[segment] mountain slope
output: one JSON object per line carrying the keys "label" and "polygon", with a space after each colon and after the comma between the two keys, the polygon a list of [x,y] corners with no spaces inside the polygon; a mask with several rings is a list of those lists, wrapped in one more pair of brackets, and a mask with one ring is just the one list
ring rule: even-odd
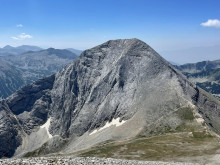
{"label": "mountain slope", "polygon": [[[219,139],[213,136],[209,135],[202,134],[202,132],[179,132],[177,133],[170,133],[163,135],[150,137],[148,138],[145,137],[123,141],[115,142],[109,142],[95,146],[89,149],[81,151],[77,156],[84,157],[94,157],[109,158],[109,157],[118,159],[143,160],[157,161],[178,162],[184,162],[184,163],[188,162],[192,163],[209,164],[215,164],[219,162],[218,156],[215,159],[213,155],[216,155],[216,151],[220,148],[219,142],[218,144]],[[173,164],[178,164],[177,162]]]}
{"label": "mountain slope", "polygon": [[[18,131],[19,138],[22,138],[22,144],[18,148],[14,147],[15,155],[20,156],[24,155],[29,156],[56,153],[68,154],[82,150],[110,141],[116,142],[141,137],[148,137],[175,132],[198,132],[203,135],[215,136],[215,133],[220,133],[220,122],[219,118],[220,104],[215,98],[192,84],[179,72],[170,64],[161,57],[149,46],[145,43],[137,39],[127,39],[123,40],[113,40],[83,52],[82,55],[56,74],[52,76],[45,78],[23,88],[6,99],[7,107],[16,117],[25,135]],[[9,132],[7,128],[4,132]]]}
{"label": "mountain slope", "polygon": [[217,61],[205,61],[193,64],[187,64],[179,66],[175,66],[178,67],[176,68],[183,72],[183,74],[185,74],[189,80],[195,83],[200,87],[206,91],[211,93],[218,97],[220,97],[220,60],[215,60]]}

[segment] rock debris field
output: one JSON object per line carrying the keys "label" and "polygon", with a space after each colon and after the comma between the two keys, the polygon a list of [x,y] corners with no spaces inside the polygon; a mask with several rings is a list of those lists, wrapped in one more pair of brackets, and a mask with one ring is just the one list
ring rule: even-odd
{"label": "rock debris field", "polygon": [[18,159],[14,158],[10,159],[0,159],[0,164],[3,165],[13,165],[17,164],[22,165],[51,165],[55,164],[66,165],[110,165],[198,165],[200,164],[186,163],[168,162],[148,161],[125,160],[108,158],[93,158],[89,157],[85,158],[79,157],[75,158],[71,157],[36,157],[32,158],[22,158]]}

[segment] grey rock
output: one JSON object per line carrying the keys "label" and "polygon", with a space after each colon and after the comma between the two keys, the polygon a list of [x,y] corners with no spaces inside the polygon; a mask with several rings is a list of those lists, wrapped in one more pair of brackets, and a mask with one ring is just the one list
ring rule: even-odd
{"label": "grey rock", "polygon": [[[140,134],[146,136],[153,136],[149,133],[152,128],[156,128],[156,124],[168,126],[175,130],[184,120],[175,114],[180,107],[189,107],[192,111],[200,114],[209,128],[220,135],[220,122],[219,118],[220,106],[219,101],[190,82],[177,70],[152,49],[149,45],[137,39],[126,39],[124,40],[112,40],[91,49],[84,51],[79,58],[54,75],[38,81],[21,89],[6,99],[8,110],[12,113],[16,115],[20,124],[26,135],[22,136],[23,144],[17,151],[15,155],[33,151],[26,145],[30,144],[25,140],[33,141],[32,137],[35,132],[42,132],[40,126],[49,121],[49,132],[53,137],[36,151],[38,154],[48,154],[56,152],[66,153],[70,153],[85,149],[109,140],[123,140],[136,137]],[[117,127],[114,125],[100,131],[103,126],[116,119],[125,122],[123,125]],[[91,134],[93,131],[99,129],[96,134]],[[156,135],[162,132],[155,132]]]}
{"label": "grey rock", "polygon": [[35,83],[26,86],[6,99],[7,104],[12,113],[16,115],[25,132],[30,135],[32,129],[33,129],[37,126],[41,125],[46,122],[51,102],[51,99],[49,93],[53,86],[54,79],[54,75],[51,76],[47,77],[46,77],[35,82]]}
{"label": "grey rock", "polygon": [[22,128],[21,127],[16,117],[10,110],[8,106],[5,102],[6,101],[0,101],[0,141],[0,156],[6,157],[10,157],[14,155],[15,151],[16,148],[20,145],[21,145],[22,140],[20,132]]}

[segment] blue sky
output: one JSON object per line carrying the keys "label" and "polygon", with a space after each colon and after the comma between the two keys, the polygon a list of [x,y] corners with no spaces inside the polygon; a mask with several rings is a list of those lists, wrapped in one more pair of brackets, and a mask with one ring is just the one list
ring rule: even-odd
{"label": "blue sky", "polygon": [[45,48],[48,47],[65,48],[69,47],[79,49],[86,49],[97,45],[111,39],[126,38],[139,38],[152,46],[155,50],[160,51],[183,49],[193,47],[220,45],[220,27],[214,26],[201,26],[201,23],[206,23],[210,19],[220,20],[220,0],[86,0],[24,0],[0,0],[0,47],[7,45],[17,46],[22,44],[37,45]]}

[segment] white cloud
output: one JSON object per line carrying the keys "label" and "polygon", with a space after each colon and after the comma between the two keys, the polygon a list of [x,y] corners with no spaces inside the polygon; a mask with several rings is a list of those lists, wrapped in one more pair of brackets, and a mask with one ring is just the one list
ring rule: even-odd
{"label": "white cloud", "polygon": [[17,26],[18,28],[22,28],[24,26],[22,24],[18,24]]}
{"label": "white cloud", "polygon": [[23,40],[32,38],[32,36],[25,33],[21,33],[20,35],[16,36],[12,36],[11,38],[15,40]]}
{"label": "white cloud", "polygon": [[220,20],[216,19],[210,19],[206,22],[204,22],[199,25],[206,27],[211,27],[220,28]]}

